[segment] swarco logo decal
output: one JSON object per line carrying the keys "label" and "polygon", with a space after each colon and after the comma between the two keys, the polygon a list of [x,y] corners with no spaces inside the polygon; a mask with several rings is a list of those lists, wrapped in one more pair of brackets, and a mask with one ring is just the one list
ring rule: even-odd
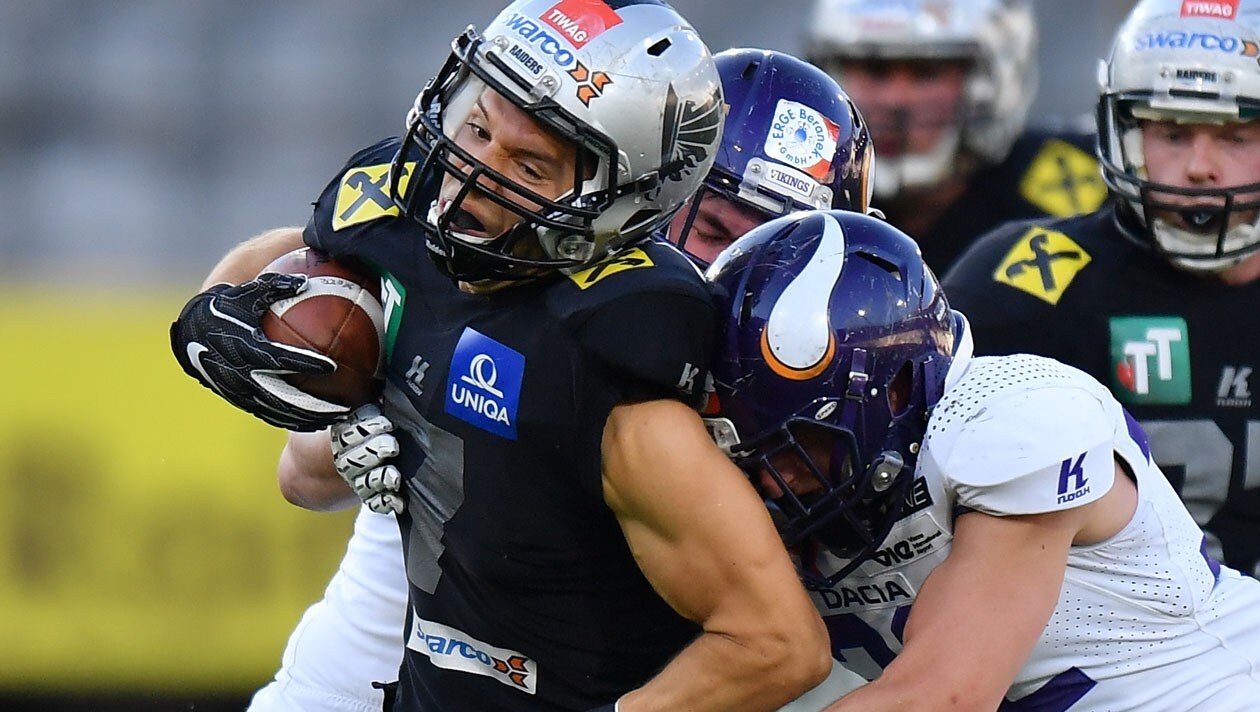
{"label": "swarco logo decal", "polygon": [[574,64],[575,58],[574,53],[561,45],[560,40],[545,29],[536,21],[518,13],[512,13],[506,22],[507,28],[515,32],[538,50],[543,55],[550,58],[560,67],[568,68]]}
{"label": "swarco logo decal", "polygon": [[470,327],[466,327],[452,356],[445,408],[446,412],[481,429],[511,440],[517,438],[516,417],[526,358],[518,352],[478,332]]}
{"label": "swarco logo decal", "polygon": [[1234,36],[1195,32],[1174,32],[1151,33],[1137,37],[1135,43],[1135,50],[1142,51],[1161,49],[1180,49],[1214,51],[1226,54],[1239,54],[1243,56],[1254,57],[1260,56],[1260,45],[1255,41]]}
{"label": "swarco logo decal", "polygon": [[435,667],[471,673],[489,677],[503,684],[531,695],[536,693],[537,679],[537,662],[518,652],[497,647],[476,639],[457,629],[415,616],[413,630],[407,645],[409,649],[427,656]]}

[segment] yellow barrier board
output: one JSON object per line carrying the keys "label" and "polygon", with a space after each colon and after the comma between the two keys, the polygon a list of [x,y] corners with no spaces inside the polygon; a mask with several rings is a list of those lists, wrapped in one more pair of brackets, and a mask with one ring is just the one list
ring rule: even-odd
{"label": "yellow barrier board", "polygon": [[247,690],[269,678],[279,662],[285,639],[306,606],[318,599],[343,552],[354,513],[318,514],[285,503],[275,483],[275,464],[285,435],[226,404],[183,374],[169,350],[167,330],[184,296],[77,294],[13,289],[0,294],[0,656],[0,689],[26,691],[92,689],[140,691]]}

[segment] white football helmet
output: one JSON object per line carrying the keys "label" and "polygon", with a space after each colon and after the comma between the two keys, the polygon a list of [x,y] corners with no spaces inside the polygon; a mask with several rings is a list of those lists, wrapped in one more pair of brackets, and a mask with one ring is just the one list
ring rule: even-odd
{"label": "white football helmet", "polygon": [[[958,151],[964,148],[988,163],[1003,161],[1025,124],[1037,87],[1037,30],[1030,0],[816,0],[806,31],[807,58],[845,82],[840,63],[858,61],[958,59],[971,63],[958,124],[944,134],[933,151],[876,156],[875,195],[888,198],[905,187],[928,186],[939,182],[955,167]],[[877,138],[881,127],[877,124],[871,127]],[[861,97],[854,97],[862,109]]]}
{"label": "white football helmet", "polygon": [[[1143,153],[1141,119],[1206,124],[1255,120],[1260,114],[1260,0],[1239,0],[1233,3],[1187,3],[1182,0],[1146,0],[1136,6],[1118,32],[1108,58],[1099,63],[1098,152],[1106,184],[1131,207],[1141,230],[1118,221],[1127,236],[1154,247],[1179,268],[1199,272],[1219,272],[1260,251],[1260,176],[1252,184],[1219,188],[1182,188],[1150,182]],[[1159,209],[1177,211],[1189,226],[1202,226],[1198,231],[1173,225],[1152,215]],[[1189,208],[1168,201],[1168,196],[1196,196],[1206,200]],[[1230,217],[1238,212],[1256,215],[1230,228]]]}
{"label": "white football helmet", "polygon": [[[445,273],[463,281],[528,279],[559,270],[574,270],[598,261],[623,245],[644,238],[668,220],[699,185],[712,164],[722,134],[723,92],[711,55],[692,27],[670,7],[654,0],[566,0],[518,0],[507,7],[480,33],[471,27],[452,42],[452,54],[440,72],[418,96],[407,121],[407,132],[390,173],[395,200],[404,213],[424,226],[429,254]],[[571,190],[553,200],[543,197],[473,157],[453,140],[485,90],[497,92],[551,132],[574,143],[579,150]],[[452,219],[460,203],[474,190],[523,219],[505,234],[488,238],[463,234]],[[455,200],[438,215],[430,186],[448,175],[465,184]],[[474,188],[478,184],[495,186],[491,191]]]}

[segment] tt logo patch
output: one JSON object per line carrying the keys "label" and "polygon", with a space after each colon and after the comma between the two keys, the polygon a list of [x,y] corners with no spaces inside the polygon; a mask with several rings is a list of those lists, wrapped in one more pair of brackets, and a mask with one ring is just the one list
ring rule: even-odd
{"label": "tt logo patch", "polygon": [[1078,244],[1065,234],[1034,226],[1015,244],[1000,263],[993,276],[994,280],[1011,286],[1052,304],[1056,304],[1077,274],[1089,264],[1092,259]]}
{"label": "tt logo patch", "polygon": [[1112,378],[1112,389],[1119,401],[1128,404],[1187,404],[1191,398],[1190,364],[1188,331],[1184,319],[1175,317],[1142,316],[1138,317],[1112,317],[1110,323]]}

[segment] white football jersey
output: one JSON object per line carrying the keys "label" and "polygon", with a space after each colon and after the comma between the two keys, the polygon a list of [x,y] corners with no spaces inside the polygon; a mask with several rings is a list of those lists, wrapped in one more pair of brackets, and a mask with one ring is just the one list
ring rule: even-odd
{"label": "white football jersey", "polygon": [[[998,516],[1062,510],[1096,500],[1109,490],[1115,475],[1113,456],[1121,459],[1136,478],[1139,500],[1135,516],[1118,534],[1098,544],[1072,547],[1059,600],[1045,631],[1008,692],[1002,710],[1037,710],[1041,712],[1149,710],[1222,712],[1260,709],[1260,583],[1207,558],[1203,535],[1150,455],[1144,434],[1103,386],[1082,372],[1053,360],[1026,355],[969,359],[964,353],[952,364],[944,395],[930,418],[907,511],[875,555],[833,588],[811,594],[827,622],[837,657],[867,679],[874,679],[898,652],[908,612],[927,575],[949,555],[955,513],[970,509]],[[824,570],[839,570],[835,561],[819,562]],[[959,653],[966,655],[966,641],[959,641]]]}
{"label": "white football jersey", "polygon": [[396,681],[403,654],[403,629],[408,597],[399,526],[394,515],[376,514],[361,505],[343,560],[326,588],[324,598],[307,609],[291,635],[275,679],[256,693],[247,712],[379,712],[383,705],[383,693],[370,685],[374,681]]}

